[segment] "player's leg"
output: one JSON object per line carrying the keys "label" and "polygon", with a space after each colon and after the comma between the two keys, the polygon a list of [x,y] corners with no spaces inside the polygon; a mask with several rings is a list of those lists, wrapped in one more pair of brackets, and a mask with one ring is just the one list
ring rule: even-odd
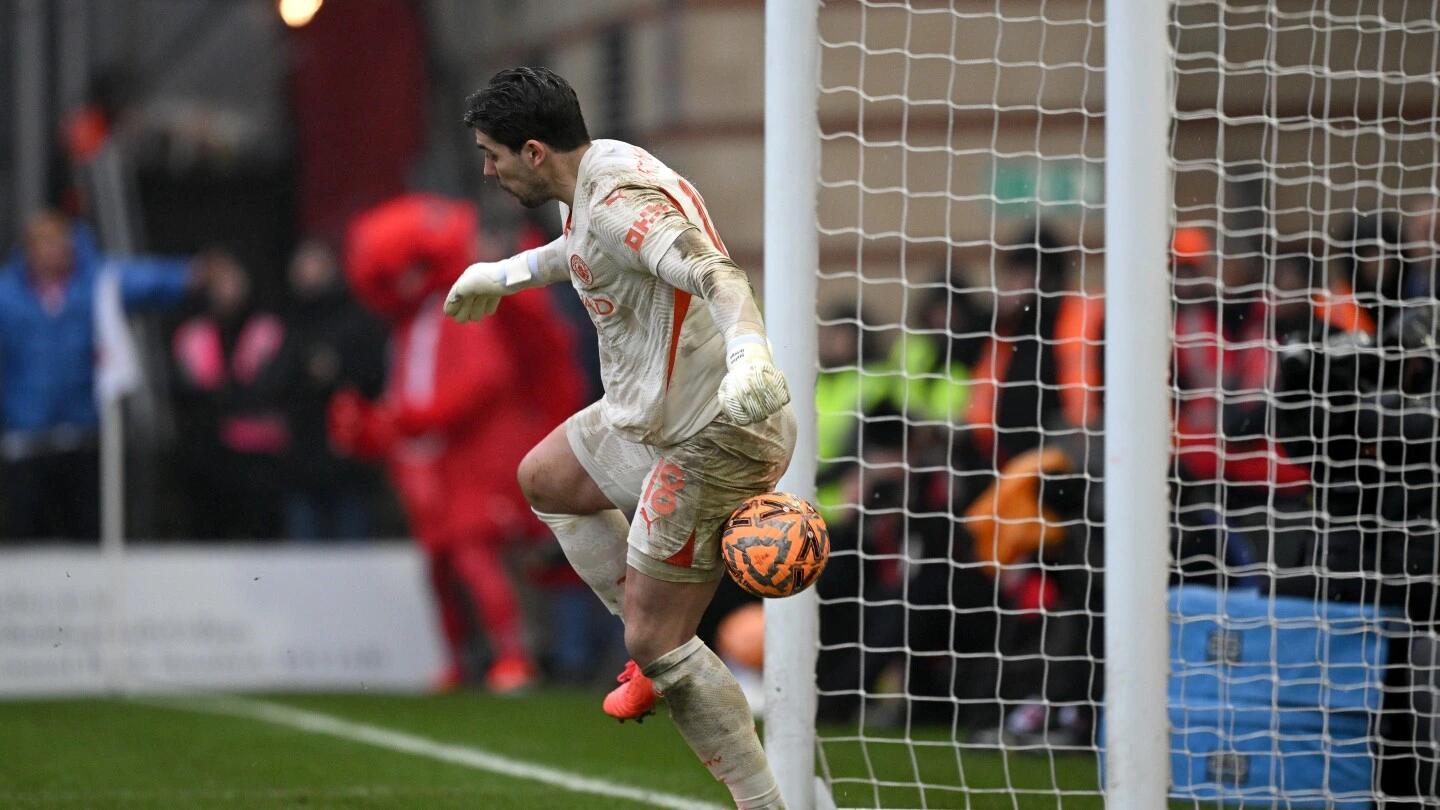
{"label": "player's leg", "polygon": [[668,582],[632,568],[628,574],[625,602],[627,648],[657,692],[664,695],[678,730],[707,769],[730,790],[739,810],[771,810],[784,807],[774,778],[756,732],[750,706],[738,682],[720,658],[695,635],[701,616],[713,595],[718,579],[702,582]]}
{"label": "player's leg", "polygon": [[748,496],[772,489],[788,462],[794,439],[794,418],[786,411],[767,423],[747,428],[718,424],[665,452],[647,479],[630,533],[625,608],[627,649],[655,690],[664,695],[678,730],[715,778],[725,783],[740,810],[773,810],[784,806],[755,729],[750,706],[738,683],[723,662],[694,634],[724,570],[719,558],[719,536],[726,518]]}
{"label": "player's leg", "polygon": [[523,460],[517,473],[522,489],[535,514],[553,531],[571,565],[615,616],[621,614],[625,576],[626,537],[630,527],[621,509],[634,509],[643,477],[653,461],[652,453],[612,433],[597,402],[576,414],[542,440]]}
{"label": "player's leg", "polygon": [[531,507],[536,511],[559,514],[587,515],[614,508],[610,501],[578,459],[567,436],[568,421],[553,430],[529,451],[519,465],[517,475],[522,491]]}

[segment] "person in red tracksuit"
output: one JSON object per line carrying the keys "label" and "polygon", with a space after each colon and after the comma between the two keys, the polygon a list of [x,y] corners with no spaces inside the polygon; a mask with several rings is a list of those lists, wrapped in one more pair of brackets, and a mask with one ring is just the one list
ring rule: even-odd
{"label": "person in red tracksuit", "polygon": [[1266,407],[1274,358],[1271,348],[1278,312],[1262,295],[1241,292],[1255,286],[1261,272],[1243,255],[1219,261],[1208,231],[1189,227],[1176,230],[1172,242],[1175,277],[1174,341],[1172,359],[1175,464],[1181,482],[1182,510],[1205,509],[1223,513],[1262,509],[1277,494],[1296,494],[1310,483],[1306,466],[1295,463],[1267,432]]}
{"label": "person in red tracksuit", "polygon": [[350,226],[347,271],[359,299],[393,324],[390,365],[383,395],[372,403],[353,391],[340,391],[332,401],[328,418],[331,441],[344,452],[384,460],[416,537],[426,552],[450,659],[436,686],[446,690],[462,683],[461,651],[467,622],[452,585],[458,581],[478,611],[494,657],[485,681],[491,691],[510,692],[530,684],[536,671],[525,641],[522,617],[500,551],[507,541],[544,532],[523,498],[514,471],[527,450],[580,404],[580,375],[575,366],[570,338],[551,314],[548,297],[539,289],[506,314],[510,327],[498,320],[479,328],[462,326],[442,315],[444,293],[476,256],[478,221],[473,205],[432,195],[414,194],[391,200],[359,216]]}

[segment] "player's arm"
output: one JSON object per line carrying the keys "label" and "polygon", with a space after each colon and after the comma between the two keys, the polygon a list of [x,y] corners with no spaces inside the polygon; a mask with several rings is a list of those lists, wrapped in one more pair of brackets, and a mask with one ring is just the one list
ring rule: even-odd
{"label": "player's arm", "polygon": [[656,189],[629,189],[597,207],[591,221],[614,235],[628,248],[636,252],[647,269],[662,280],[705,301],[716,326],[726,341],[727,374],[719,390],[720,403],[732,420],[741,425],[764,420],[791,401],[787,383],[773,363],[762,317],[747,275],[725,255]]}
{"label": "player's arm", "polygon": [[524,289],[552,284],[568,277],[568,266],[566,259],[565,237],[561,236],[552,242],[497,262],[480,262],[469,266],[451,288],[444,306],[445,313],[459,323],[479,320],[484,316],[494,313],[502,297]]}

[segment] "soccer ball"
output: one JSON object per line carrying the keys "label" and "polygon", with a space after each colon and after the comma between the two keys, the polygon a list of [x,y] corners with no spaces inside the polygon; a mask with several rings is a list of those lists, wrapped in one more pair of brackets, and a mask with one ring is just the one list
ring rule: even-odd
{"label": "soccer ball", "polygon": [[800,592],[814,583],[825,567],[830,549],[828,530],[823,520],[809,502],[788,493],[771,492],[749,498],[731,516],[726,523],[721,540],[722,557],[732,578],[747,592],[762,598],[781,598]]}

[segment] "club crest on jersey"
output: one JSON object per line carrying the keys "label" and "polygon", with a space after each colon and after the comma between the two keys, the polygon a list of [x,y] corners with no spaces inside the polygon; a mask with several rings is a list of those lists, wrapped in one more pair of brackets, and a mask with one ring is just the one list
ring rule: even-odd
{"label": "club crest on jersey", "polygon": [[570,258],[570,269],[583,286],[588,287],[593,283],[593,276],[591,270],[581,257],[577,254],[572,254]]}

